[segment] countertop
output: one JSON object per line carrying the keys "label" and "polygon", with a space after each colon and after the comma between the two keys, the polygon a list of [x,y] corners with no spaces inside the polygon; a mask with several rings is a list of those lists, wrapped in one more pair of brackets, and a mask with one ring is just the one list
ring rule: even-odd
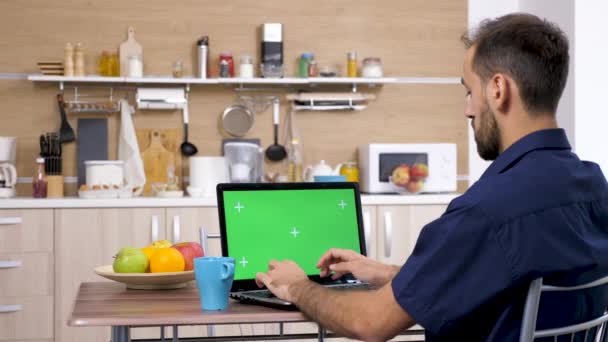
{"label": "countertop", "polygon": [[[36,199],[29,197],[16,197],[18,198],[0,199],[0,209],[61,208],[127,208],[131,207],[135,208],[140,207],[144,208],[155,207],[214,207],[218,205],[215,197],[191,198],[193,197],[171,198],[141,197],[126,199],[84,199],[75,197],[71,197],[51,199]],[[362,205],[409,205],[432,204],[447,204],[453,199],[461,194],[453,194],[429,194],[407,195],[372,195],[362,194],[361,199]]]}

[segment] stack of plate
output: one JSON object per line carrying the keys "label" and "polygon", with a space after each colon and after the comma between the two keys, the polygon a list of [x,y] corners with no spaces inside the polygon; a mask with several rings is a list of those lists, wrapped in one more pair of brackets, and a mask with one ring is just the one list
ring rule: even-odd
{"label": "stack of plate", "polygon": [[64,70],[63,63],[61,62],[38,62],[37,64],[40,70],[41,74],[46,75],[53,75],[60,76],[64,75]]}

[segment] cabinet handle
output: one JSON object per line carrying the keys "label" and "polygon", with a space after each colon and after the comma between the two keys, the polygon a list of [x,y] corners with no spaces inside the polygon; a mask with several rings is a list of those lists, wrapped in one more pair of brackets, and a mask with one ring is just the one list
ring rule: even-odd
{"label": "cabinet handle", "polygon": [[390,212],[386,211],[384,214],[384,249],[386,259],[391,257],[392,238],[393,228],[392,221],[392,217]]}
{"label": "cabinet handle", "polygon": [[0,313],[8,313],[20,311],[23,309],[22,305],[16,304],[18,305],[0,305]]}
{"label": "cabinet handle", "polygon": [[17,268],[22,266],[22,261],[18,260],[12,261],[0,261],[0,269]]}
{"label": "cabinet handle", "polygon": [[200,243],[203,248],[204,254],[205,256],[209,256],[208,243],[208,239],[212,238],[216,239],[215,238],[219,239],[220,238],[220,234],[208,234],[206,228],[202,225],[199,229],[199,233]]}
{"label": "cabinet handle", "polygon": [[158,215],[152,215],[151,222],[151,242],[157,241],[159,238],[159,219]]}
{"label": "cabinet handle", "polygon": [[174,244],[179,242],[181,240],[180,237],[181,230],[180,223],[180,216],[176,216],[173,216],[173,224],[172,241]]}
{"label": "cabinet handle", "polygon": [[369,253],[370,242],[371,226],[371,219],[369,211],[365,211],[363,214],[363,225],[364,231],[365,245],[367,253],[368,255]]}
{"label": "cabinet handle", "polygon": [[22,222],[22,218],[20,217],[1,217],[0,220],[0,225],[14,225],[21,224]]}

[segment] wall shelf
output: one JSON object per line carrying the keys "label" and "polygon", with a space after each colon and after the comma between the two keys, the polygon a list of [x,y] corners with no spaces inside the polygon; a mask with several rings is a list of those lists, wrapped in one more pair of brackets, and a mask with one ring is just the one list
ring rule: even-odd
{"label": "wall shelf", "polygon": [[352,86],[363,85],[373,86],[387,84],[460,84],[460,78],[456,77],[411,77],[353,78],[341,77],[289,78],[215,78],[203,79],[188,77],[181,78],[163,77],[144,77],[140,78],[124,77],[111,77],[91,76],[77,77],[55,76],[49,76],[37,74],[27,75],[28,81],[39,82],[82,83],[119,84],[124,85],[164,84],[171,85],[233,85],[237,86],[252,85],[314,86],[317,85],[350,85]]}

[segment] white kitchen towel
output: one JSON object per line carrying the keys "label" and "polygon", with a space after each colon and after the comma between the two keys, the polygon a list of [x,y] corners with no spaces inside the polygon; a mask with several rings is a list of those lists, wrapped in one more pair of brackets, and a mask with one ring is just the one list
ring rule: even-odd
{"label": "white kitchen towel", "polygon": [[124,175],[127,186],[134,188],[140,189],[134,193],[137,195],[140,194],[146,181],[143,162],[141,158],[137,139],[132,119],[132,115],[134,110],[125,99],[120,99],[121,117],[121,123],[118,148],[118,159],[124,161]]}

